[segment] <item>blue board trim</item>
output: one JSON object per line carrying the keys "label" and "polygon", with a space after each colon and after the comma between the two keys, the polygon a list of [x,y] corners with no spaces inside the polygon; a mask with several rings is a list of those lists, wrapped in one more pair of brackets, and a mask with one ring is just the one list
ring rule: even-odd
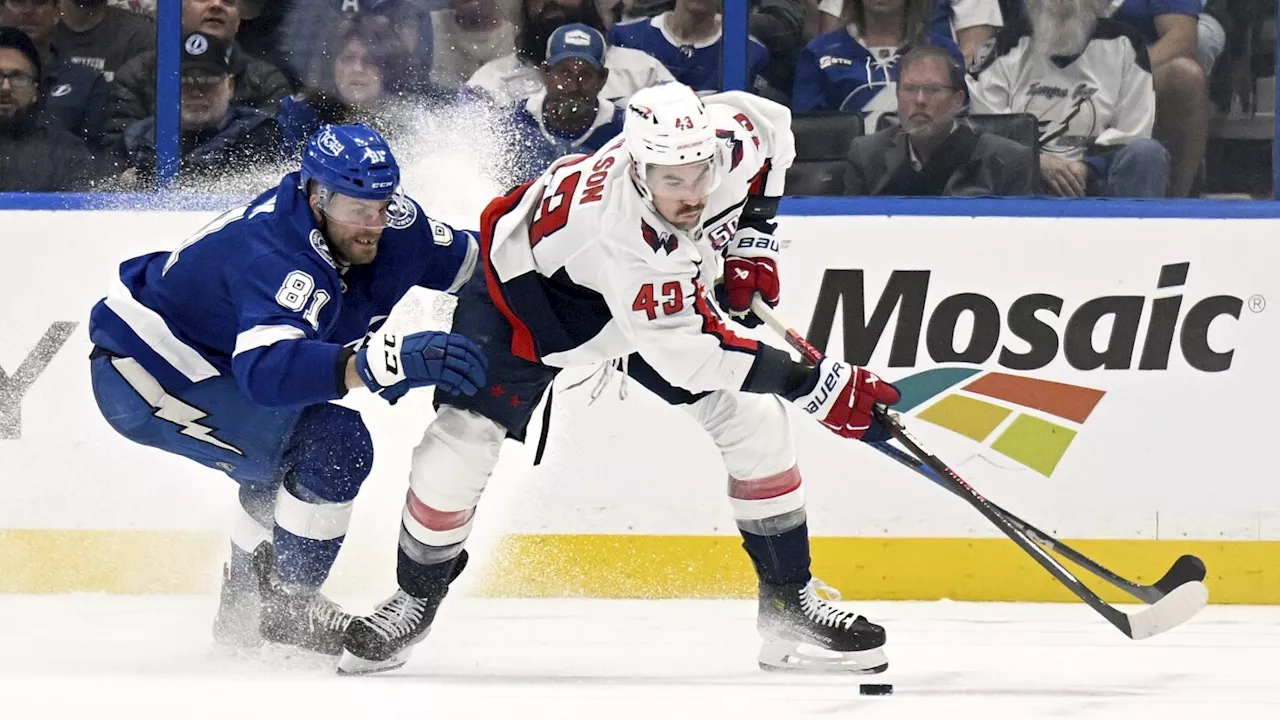
{"label": "blue board trim", "polygon": [[[779,212],[784,215],[815,216],[868,216],[1027,217],[1143,218],[1258,219],[1280,219],[1280,202],[1239,200],[1148,200],[992,198],[821,197],[790,197],[783,199]],[[253,196],[196,195],[180,193],[141,194],[137,193],[106,194],[80,193],[0,193],[0,210],[222,211],[248,202]]]}

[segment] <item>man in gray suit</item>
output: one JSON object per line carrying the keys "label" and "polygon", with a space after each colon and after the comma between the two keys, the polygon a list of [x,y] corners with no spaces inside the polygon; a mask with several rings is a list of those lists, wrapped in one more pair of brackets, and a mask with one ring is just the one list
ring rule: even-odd
{"label": "man in gray suit", "polygon": [[1038,165],[1032,149],[1005,138],[976,131],[957,117],[965,102],[964,69],[943,49],[931,46],[920,46],[909,51],[901,60],[897,90],[899,125],[856,139],[850,147],[845,180],[845,195],[964,196],[1031,195]]}

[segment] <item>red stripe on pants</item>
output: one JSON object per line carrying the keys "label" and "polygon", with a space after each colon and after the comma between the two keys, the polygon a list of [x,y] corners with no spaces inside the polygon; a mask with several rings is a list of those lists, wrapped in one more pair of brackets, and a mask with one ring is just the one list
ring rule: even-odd
{"label": "red stripe on pants", "polygon": [[730,497],[743,500],[764,500],[778,497],[797,490],[801,484],[801,477],[796,464],[790,468],[775,475],[757,479],[745,480],[730,478],[729,493]]}
{"label": "red stripe on pants", "polygon": [[411,490],[407,494],[406,502],[410,515],[421,525],[429,530],[436,531],[446,531],[456,529],[466,524],[474,514],[474,508],[450,512],[440,511],[432,508],[421,502]]}

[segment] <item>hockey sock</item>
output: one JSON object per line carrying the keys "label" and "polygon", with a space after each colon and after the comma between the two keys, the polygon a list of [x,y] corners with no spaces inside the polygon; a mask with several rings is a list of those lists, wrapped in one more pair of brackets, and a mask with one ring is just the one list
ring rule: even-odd
{"label": "hockey sock", "polygon": [[318,590],[327,577],[341,548],[349,522],[352,506],[351,501],[338,503],[327,501],[298,483],[286,480],[278,493],[275,519],[274,542],[276,573],[283,584],[298,590]]}
{"label": "hockey sock", "polygon": [[449,583],[461,573],[466,564],[466,550],[459,550],[457,555],[441,562],[430,564],[423,564],[416,561],[401,547],[397,554],[397,578],[399,586],[408,594],[420,598],[442,597],[447,590]]}
{"label": "hockey sock", "polygon": [[809,541],[806,521],[797,526],[778,534],[760,535],[739,528],[744,541],[743,546],[752,560],[760,580],[765,583],[772,584],[807,583],[811,579]]}

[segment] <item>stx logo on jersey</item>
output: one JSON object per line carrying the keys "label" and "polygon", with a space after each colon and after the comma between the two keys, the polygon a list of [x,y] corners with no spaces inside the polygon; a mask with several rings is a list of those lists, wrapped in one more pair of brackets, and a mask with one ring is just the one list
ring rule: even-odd
{"label": "stx logo on jersey", "polygon": [[649,225],[648,223],[642,220],[642,234],[647,244],[656,252],[659,250],[665,250],[668,255],[678,248],[679,238],[668,233],[660,233]]}
{"label": "stx logo on jersey", "polygon": [[0,439],[21,439],[21,401],[36,380],[43,372],[77,326],[76,322],[54,322],[10,376],[0,367]]}

